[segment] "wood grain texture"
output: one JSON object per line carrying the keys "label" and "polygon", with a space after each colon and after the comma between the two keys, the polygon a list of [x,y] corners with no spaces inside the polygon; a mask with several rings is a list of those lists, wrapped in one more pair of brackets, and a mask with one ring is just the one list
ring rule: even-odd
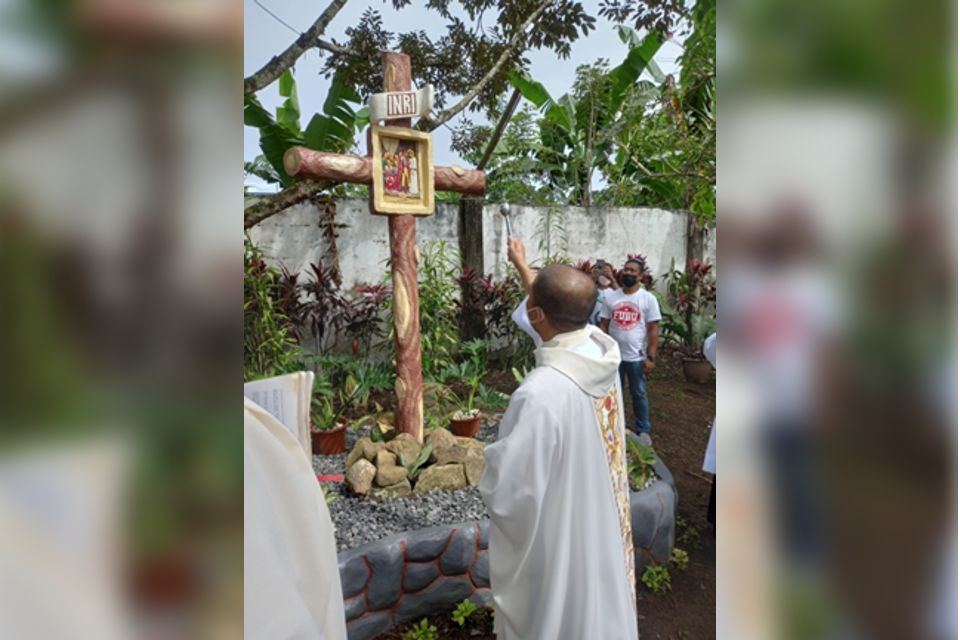
{"label": "wood grain texture", "polygon": [[[423,437],[423,388],[421,356],[416,231],[416,217],[409,215],[393,215],[388,218],[392,279],[394,289],[393,310],[397,373],[395,389],[398,403],[395,409],[396,429],[398,433],[408,433],[422,443]],[[384,91],[407,91],[411,89],[411,73],[409,55],[388,52],[383,54]],[[407,118],[389,121],[392,126],[410,127],[411,120]]]}
{"label": "wood grain texture", "polygon": [[[284,154],[284,165],[287,173],[293,177],[317,179],[370,185],[372,181],[372,159],[368,156],[358,157],[313,150],[305,147],[292,147]],[[434,167],[434,183],[436,191],[458,192],[467,195],[483,195],[485,191],[485,177],[483,171],[453,167]]]}

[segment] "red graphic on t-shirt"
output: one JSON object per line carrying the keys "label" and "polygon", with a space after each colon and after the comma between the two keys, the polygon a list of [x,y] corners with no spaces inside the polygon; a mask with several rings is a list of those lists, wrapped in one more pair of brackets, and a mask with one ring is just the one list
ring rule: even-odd
{"label": "red graphic on t-shirt", "polygon": [[616,303],[612,313],[612,320],[619,329],[626,331],[633,329],[640,321],[640,312],[637,306],[628,301]]}

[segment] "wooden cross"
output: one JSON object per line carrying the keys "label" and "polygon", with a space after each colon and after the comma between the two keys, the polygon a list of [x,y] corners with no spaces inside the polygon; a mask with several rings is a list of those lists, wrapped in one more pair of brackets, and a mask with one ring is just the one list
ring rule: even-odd
{"label": "wooden cross", "polygon": [[[418,283],[417,274],[418,254],[416,240],[415,215],[389,215],[388,221],[393,291],[393,321],[396,349],[397,378],[395,387],[397,398],[395,416],[397,433],[409,433],[422,443],[423,431],[423,386],[421,362]],[[373,177],[370,138],[368,134],[368,156],[360,157],[316,151],[302,147],[292,147],[284,155],[284,169],[291,176],[371,185]],[[436,191],[446,191],[472,195],[483,195],[485,188],[484,172],[453,167],[434,167],[434,186]],[[385,52],[383,56],[384,72],[384,90],[388,92],[411,91],[411,72],[409,55]],[[392,126],[411,127],[411,118],[390,120]],[[374,210],[371,196],[371,213],[379,213]]]}

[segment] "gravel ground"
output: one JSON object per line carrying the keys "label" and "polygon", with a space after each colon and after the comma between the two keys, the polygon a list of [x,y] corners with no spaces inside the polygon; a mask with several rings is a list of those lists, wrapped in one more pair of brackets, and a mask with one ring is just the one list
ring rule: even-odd
{"label": "gravel ground", "polygon": [[[334,525],[338,551],[349,549],[401,532],[434,526],[477,520],[488,517],[478,489],[473,487],[454,492],[436,492],[425,494],[415,494],[395,500],[381,503],[357,497],[342,483],[324,483],[324,489],[335,494],[336,498],[329,506]],[[369,433],[369,428],[365,427],[358,431],[348,430],[346,436],[347,448],[344,454],[329,456],[313,455],[314,470],[317,474],[328,475],[343,474],[347,455],[358,440]],[[482,424],[479,439],[490,445],[496,440],[501,415],[493,415],[489,421]],[[652,477],[647,486],[656,480]]]}
{"label": "gravel ground", "polygon": [[[330,505],[330,512],[335,528],[338,552],[349,549],[401,532],[433,526],[476,520],[488,517],[478,489],[471,487],[457,492],[436,492],[409,496],[392,501],[380,503],[357,497],[342,483],[325,483],[325,489],[336,494],[336,498]],[[363,428],[359,431],[348,430],[346,435],[347,447],[345,454],[330,456],[313,455],[314,472],[325,475],[343,474],[347,455],[358,440],[369,433],[369,428]],[[493,443],[496,439],[500,416],[495,414],[490,421],[482,425],[479,439],[487,443]]]}

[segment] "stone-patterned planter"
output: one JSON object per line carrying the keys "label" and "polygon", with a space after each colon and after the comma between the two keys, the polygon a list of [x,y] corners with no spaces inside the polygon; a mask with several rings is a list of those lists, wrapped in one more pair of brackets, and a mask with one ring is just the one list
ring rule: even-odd
{"label": "stone-patterned planter", "polygon": [[[339,569],[344,598],[349,640],[368,640],[391,628],[454,606],[466,597],[482,606],[490,603],[488,547],[489,520],[441,526],[401,533],[339,554]],[[658,457],[654,467],[659,479],[645,490],[631,493],[632,525],[638,580],[646,564],[668,561],[674,544],[677,495],[672,474]]]}
{"label": "stone-patterned planter", "polygon": [[489,520],[429,528],[399,534],[339,554],[340,577],[344,596],[349,640],[367,640],[395,626],[427,616],[436,611],[451,607],[468,597],[480,606],[491,603],[487,552]]}
{"label": "stone-patterned planter", "polygon": [[[641,576],[643,568],[650,564],[667,562],[671,555],[675,540],[675,517],[678,498],[672,474],[658,455],[653,468],[658,478],[653,485],[640,492],[631,492],[631,522],[635,553],[637,580]],[[633,433],[627,433],[628,437],[638,439]]]}

